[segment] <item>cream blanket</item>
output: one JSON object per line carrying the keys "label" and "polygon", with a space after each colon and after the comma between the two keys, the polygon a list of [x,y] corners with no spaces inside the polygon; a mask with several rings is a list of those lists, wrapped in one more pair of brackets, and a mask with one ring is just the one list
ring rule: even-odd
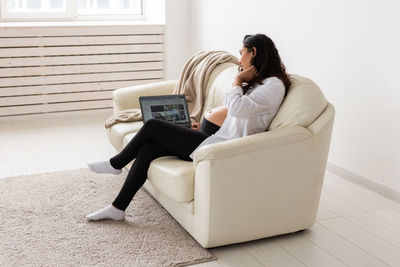
{"label": "cream blanket", "polygon": [[[217,65],[226,62],[232,62],[236,64],[240,64],[237,58],[231,54],[225,51],[202,51],[192,56],[188,61],[187,61],[179,78],[177,86],[174,90],[172,94],[184,94],[187,100],[190,117],[192,123],[199,122],[202,114],[206,88],[210,75]],[[142,120],[141,109],[126,109],[128,110],[123,110],[116,113],[106,120],[105,124],[105,128],[109,128],[115,124],[121,122],[139,121]]]}

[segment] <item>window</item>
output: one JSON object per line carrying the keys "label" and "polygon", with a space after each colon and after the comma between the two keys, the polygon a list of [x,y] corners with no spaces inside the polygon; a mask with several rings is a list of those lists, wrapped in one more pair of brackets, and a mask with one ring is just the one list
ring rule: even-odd
{"label": "window", "polygon": [[111,18],[143,19],[143,0],[0,0],[1,16],[1,20],[36,20],[40,19],[73,20],[98,19]]}

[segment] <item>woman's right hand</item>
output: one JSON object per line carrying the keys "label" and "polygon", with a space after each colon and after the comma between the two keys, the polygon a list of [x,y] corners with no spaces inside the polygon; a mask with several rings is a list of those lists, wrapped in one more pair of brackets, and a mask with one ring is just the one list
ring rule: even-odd
{"label": "woman's right hand", "polygon": [[199,130],[200,128],[200,123],[192,123],[192,124],[191,128],[195,130]]}
{"label": "woman's right hand", "polygon": [[257,70],[254,65],[251,65],[249,68],[242,70],[239,71],[234,79],[233,86],[241,86],[243,82],[249,82],[258,76],[258,74]]}

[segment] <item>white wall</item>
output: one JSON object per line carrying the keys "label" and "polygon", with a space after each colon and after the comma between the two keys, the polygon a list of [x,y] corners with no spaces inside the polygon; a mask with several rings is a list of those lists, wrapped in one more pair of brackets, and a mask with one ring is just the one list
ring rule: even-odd
{"label": "white wall", "polygon": [[284,0],[276,1],[248,0],[244,1],[234,0],[190,0],[190,38],[192,42],[189,55],[201,50],[226,50],[237,56],[245,34],[263,33],[271,37],[275,42],[289,73],[295,73],[309,77],[321,87],[329,101],[335,105],[336,117],[330,153],[329,162],[373,181],[400,192],[400,75],[399,71],[400,55],[400,2],[393,0],[367,0],[363,1],[331,0],[320,1],[316,0]]}
{"label": "white wall", "polygon": [[190,10],[189,5],[190,4],[189,0],[166,0],[166,26],[165,30],[166,36],[166,80],[178,79],[182,69],[183,69],[184,65],[191,55],[189,34],[190,22],[189,14]]}
{"label": "white wall", "polygon": [[146,23],[153,24],[158,24],[165,25],[165,63],[166,61],[165,70],[165,79],[167,80],[178,79],[184,65],[191,55],[189,36],[190,20],[189,16],[190,10],[190,4],[189,0],[145,0],[144,5],[145,17]]}
{"label": "white wall", "polygon": [[166,6],[165,0],[147,0],[145,1],[144,2],[144,13],[146,22],[156,24],[165,24],[166,20],[166,14],[165,9],[166,11],[165,4]]}

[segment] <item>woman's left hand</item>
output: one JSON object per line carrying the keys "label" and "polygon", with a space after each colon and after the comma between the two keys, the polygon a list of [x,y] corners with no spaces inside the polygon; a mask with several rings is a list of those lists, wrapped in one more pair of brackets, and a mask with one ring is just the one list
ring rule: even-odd
{"label": "woman's left hand", "polygon": [[254,78],[258,76],[257,70],[253,65],[251,66],[245,70],[241,71],[239,71],[234,80],[233,85],[236,86],[242,86],[243,81],[244,82],[248,82],[247,83],[254,79]]}
{"label": "woman's left hand", "polygon": [[196,122],[194,123],[192,123],[191,129],[198,130],[200,129],[200,123]]}

